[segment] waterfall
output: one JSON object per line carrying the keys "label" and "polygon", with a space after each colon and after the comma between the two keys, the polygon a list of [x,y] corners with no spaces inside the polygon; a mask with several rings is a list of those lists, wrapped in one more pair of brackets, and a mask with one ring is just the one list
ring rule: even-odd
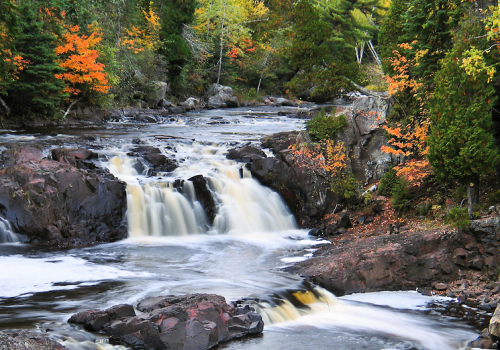
{"label": "waterfall", "polygon": [[[321,287],[305,284],[303,289],[276,294],[271,301],[260,301],[252,305],[262,317],[266,326],[282,328],[301,326],[312,326],[327,329],[344,329],[350,331],[362,332],[395,336],[401,339],[410,339],[422,345],[427,350],[450,350],[461,349],[464,345],[460,339],[453,336],[454,328],[439,328],[438,324],[417,314],[403,313],[370,305],[349,302],[338,298]],[[416,349],[421,347],[411,347]]]}
{"label": "waterfall", "polygon": [[6,220],[0,217],[0,243],[12,243],[17,242],[19,241],[16,235],[12,230],[10,223]]}
{"label": "waterfall", "polygon": [[[207,216],[204,207],[197,198],[193,183],[188,180],[166,182],[145,177],[136,172],[133,158],[115,156],[110,161],[110,171],[127,183],[128,224],[130,237],[159,236],[184,236],[190,234],[215,233],[247,234],[254,232],[273,232],[297,229],[295,220],[278,194],[257,182],[246,168],[242,170],[236,162],[210,162],[213,168],[204,175],[207,180],[207,188],[215,203],[215,216],[212,224]],[[183,175],[192,166],[181,169],[176,173]]]}

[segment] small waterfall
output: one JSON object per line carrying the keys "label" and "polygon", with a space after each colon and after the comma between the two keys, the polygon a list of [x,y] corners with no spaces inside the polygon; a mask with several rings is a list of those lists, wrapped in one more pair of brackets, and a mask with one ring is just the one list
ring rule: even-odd
{"label": "small waterfall", "polygon": [[[209,192],[215,201],[215,216],[212,224],[208,219],[203,206],[197,198],[195,188],[190,180],[176,181],[172,183],[153,181],[149,178],[144,178],[140,182],[141,175],[135,170],[133,158],[113,157],[110,161],[110,171],[123,180],[127,182],[128,224],[130,237],[157,236],[181,236],[211,232],[220,233],[245,234],[253,232],[273,232],[297,229],[295,220],[278,194],[263,186],[251,177],[250,172],[245,169],[241,170],[237,163],[212,162],[214,168],[205,175]],[[178,172],[183,175],[183,168]]]}
{"label": "small waterfall", "polygon": [[10,223],[6,220],[0,217],[0,243],[12,243],[19,242],[17,236],[12,230]]}
{"label": "small waterfall", "polygon": [[[271,301],[260,301],[252,305],[262,317],[266,325],[280,327],[309,326],[328,329],[344,329],[356,332],[364,332],[378,334],[385,334],[418,343],[428,350],[453,350],[460,349],[465,346],[462,335],[458,329],[444,327],[437,321],[433,321],[415,314],[407,314],[370,305],[349,302],[339,299],[329,292],[322,288],[304,283],[302,290],[289,291],[275,295]],[[411,348],[422,349],[418,345]]]}

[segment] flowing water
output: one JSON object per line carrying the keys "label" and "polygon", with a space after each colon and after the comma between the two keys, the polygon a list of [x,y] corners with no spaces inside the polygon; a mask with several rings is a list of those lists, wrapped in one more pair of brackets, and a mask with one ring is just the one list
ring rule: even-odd
{"label": "flowing water", "polygon": [[[280,268],[312,256],[316,245],[326,243],[313,240],[305,230],[299,230],[293,217],[277,194],[261,185],[240,164],[224,159],[228,149],[235,145],[256,142],[264,135],[302,127],[302,121],[278,116],[275,109],[210,111],[166,118],[159,124],[141,125],[125,121],[91,129],[59,129],[30,132],[0,131],[3,142],[41,142],[50,147],[72,147],[82,135],[91,135],[90,145],[102,156],[100,163],[127,184],[128,219],[129,238],[120,242],[83,248],[63,249],[37,248],[14,242],[15,236],[7,222],[0,218],[0,257],[0,330],[35,329],[45,331],[71,349],[124,349],[107,344],[105,338],[86,333],[65,323],[72,313],[92,308],[104,308],[120,303],[135,304],[144,297],[164,294],[213,293],[225,296],[228,301],[244,300],[253,305],[264,318],[266,326],[263,336],[222,345],[221,349],[419,349],[461,349],[467,341],[477,337],[477,331],[452,318],[429,312],[426,305],[435,299],[412,292],[377,293],[339,298],[320,288],[306,284],[299,277],[282,272]],[[139,142],[159,147],[166,156],[178,158],[180,166],[174,172],[150,176],[150,170],[129,152]],[[215,215],[212,224],[197,198],[190,177],[202,174],[207,180],[207,186],[214,199]]]}

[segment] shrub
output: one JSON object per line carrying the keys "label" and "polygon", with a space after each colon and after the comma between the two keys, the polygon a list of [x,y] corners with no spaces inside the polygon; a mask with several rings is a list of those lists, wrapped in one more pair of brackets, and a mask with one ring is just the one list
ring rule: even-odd
{"label": "shrub", "polygon": [[445,223],[448,224],[453,227],[458,229],[462,229],[468,226],[469,224],[469,217],[467,208],[454,207],[449,211],[447,215],[444,219]]}
{"label": "shrub", "polygon": [[306,128],[311,138],[315,140],[320,141],[327,139],[334,139],[339,131],[347,126],[347,121],[346,116],[342,114],[338,116],[325,115],[324,110],[322,110],[317,116],[306,123]]}
{"label": "shrub", "polygon": [[407,181],[397,177],[397,181],[393,184],[391,193],[392,203],[394,208],[400,211],[405,211],[411,208],[411,194],[410,187]]}
{"label": "shrub", "polygon": [[397,171],[394,169],[390,169],[383,175],[379,183],[378,187],[378,191],[380,195],[384,196],[389,197],[392,195],[392,191],[394,186],[399,180],[397,176]]}

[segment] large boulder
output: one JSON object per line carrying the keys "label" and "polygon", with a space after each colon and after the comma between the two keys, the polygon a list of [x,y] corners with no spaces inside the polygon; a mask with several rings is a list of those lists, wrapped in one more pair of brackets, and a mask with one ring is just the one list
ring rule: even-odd
{"label": "large boulder", "polygon": [[386,123],[386,118],[389,108],[389,100],[383,98],[363,96],[354,100],[351,106],[342,112],[346,117],[348,124],[338,135],[338,141],[344,142],[345,146],[349,152],[349,165],[353,173],[358,180],[365,185],[371,181],[380,179],[386,171],[394,165],[399,163],[403,159],[386,153],[381,150],[382,146],[387,145],[387,139],[385,135],[385,131],[381,126]]}
{"label": "large boulder", "polygon": [[159,81],[157,81],[152,84],[153,90],[151,94],[149,104],[155,107],[158,106],[161,101],[164,100],[166,94],[169,89],[169,87],[168,83]]}
{"label": "large boulder", "polygon": [[208,107],[211,108],[237,107],[239,107],[239,102],[236,96],[233,96],[233,90],[231,87],[218,84],[212,84],[207,92],[208,102]]}
{"label": "large boulder", "polygon": [[125,238],[127,233],[125,220],[126,202],[125,184],[106,171],[98,169],[92,161],[96,154],[85,149],[67,150],[52,150],[52,159],[45,158],[40,148],[33,146],[21,146],[5,150],[1,155],[0,162],[0,216],[9,221],[14,231],[23,235],[31,242],[55,244],[87,244],[97,242],[107,242]]}
{"label": "large boulder", "polygon": [[264,325],[261,316],[248,307],[240,308],[227,304],[223,297],[210,294],[190,294],[182,296],[166,296],[152,297],[142,300],[137,306],[137,310],[142,313],[136,316],[131,305],[120,305],[103,311],[99,310],[90,310],[81,312],[72,316],[68,322],[81,324],[87,329],[93,331],[103,331],[109,335],[114,342],[136,348],[190,350],[203,350],[211,348],[220,343],[252,334],[262,333]]}

